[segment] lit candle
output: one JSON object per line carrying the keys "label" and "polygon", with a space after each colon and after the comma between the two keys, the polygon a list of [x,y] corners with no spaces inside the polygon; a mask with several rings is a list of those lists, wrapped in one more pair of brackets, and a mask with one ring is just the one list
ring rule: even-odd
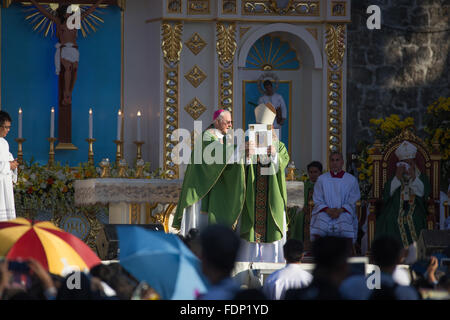
{"label": "lit candle", "polygon": [[22,109],[20,108],[19,107],[18,123],[18,138],[21,139],[22,139]]}
{"label": "lit candle", "polygon": [[93,115],[92,108],[90,108],[89,111],[89,139],[93,139]]}
{"label": "lit candle", "polygon": [[142,112],[138,111],[137,116],[137,141],[140,142],[141,140],[141,113]]}
{"label": "lit candle", "polygon": [[117,124],[117,140],[120,141],[121,139],[121,123],[122,113],[120,109],[118,113]]}
{"label": "lit candle", "polygon": [[50,138],[54,138],[54,129],[55,115],[55,111],[53,107],[52,106],[51,113],[51,119],[50,134]]}

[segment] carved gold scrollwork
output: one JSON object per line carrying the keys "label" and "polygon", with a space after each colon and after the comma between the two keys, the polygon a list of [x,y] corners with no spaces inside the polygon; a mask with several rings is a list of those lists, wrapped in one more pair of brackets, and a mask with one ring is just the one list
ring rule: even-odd
{"label": "carved gold scrollwork", "polygon": [[326,42],[325,49],[330,67],[335,70],[341,67],[345,53],[345,32],[346,28],[344,24],[332,25],[327,24],[326,29]]}
{"label": "carved gold scrollwork", "polygon": [[220,63],[224,66],[227,67],[233,63],[234,56],[237,48],[237,45],[235,37],[236,31],[236,25],[233,23],[228,25],[228,26],[222,23],[217,23],[217,38],[216,47]]}
{"label": "carved gold scrollwork", "polygon": [[182,48],[182,44],[181,37],[183,29],[183,25],[180,23],[173,24],[167,23],[163,23],[162,28],[162,45],[161,45],[164,56],[165,61],[169,66],[174,67],[179,61]]}
{"label": "carved gold scrollwork", "polygon": [[198,98],[194,98],[185,108],[186,112],[195,120],[196,120],[205,112],[207,108],[202,104]]}

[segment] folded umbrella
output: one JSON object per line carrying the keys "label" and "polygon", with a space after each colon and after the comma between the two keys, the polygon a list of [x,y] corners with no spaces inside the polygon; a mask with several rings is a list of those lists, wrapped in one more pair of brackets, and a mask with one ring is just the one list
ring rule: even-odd
{"label": "folded umbrella", "polygon": [[119,256],[120,264],[138,280],[147,282],[164,300],[191,300],[196,298],[198,294],[207,292],[207,283],[201,271],[200,261],[185,245],[176,235],[156,231],[152,231],[136,226],[117,226],[117,231],[119,242]]}

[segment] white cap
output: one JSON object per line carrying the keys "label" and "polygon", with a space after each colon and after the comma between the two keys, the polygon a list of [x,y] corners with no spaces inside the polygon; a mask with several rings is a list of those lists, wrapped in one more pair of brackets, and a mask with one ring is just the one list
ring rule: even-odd
{"label": "white cap", "polygon": [[408,159],[414,159],[416,156],[417,149],[414,145],[407,141],[403,141],[400,145],[396,150],[395,153],[398,158],[400,161]]}
{"label": "white cap", "polygon": [[276,115],[276,110],[274,107],[271,103],[267,103],[265,104],[261,104],[256,107],[254,113],[255,111],[255,119],[257,123],[262,124],[268,124],[272,125],[275,119]]}

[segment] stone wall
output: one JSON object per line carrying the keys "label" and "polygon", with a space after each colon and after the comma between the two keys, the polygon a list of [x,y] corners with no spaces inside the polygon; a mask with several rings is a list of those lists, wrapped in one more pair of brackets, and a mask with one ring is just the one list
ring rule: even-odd
{"label": "stone wall", "polygon": [[[423,117],[429,105],[441,96],[450,96],[449,50],[450,42],[449,10],[450,0],[352,0],[352,23],[348,25],[348,31],[347,138],[347,153],[354,152],[358,141],[363,140],[373,141],[368,127],[370,119],[389,116],[394,113],[398,114],[403,118],[410,116],[414,118],[419,133],[423,138]],[[380,30],[368,30],[366,24],[369,15],[365,12],[369,5],[379,5],[382,17]]]}

